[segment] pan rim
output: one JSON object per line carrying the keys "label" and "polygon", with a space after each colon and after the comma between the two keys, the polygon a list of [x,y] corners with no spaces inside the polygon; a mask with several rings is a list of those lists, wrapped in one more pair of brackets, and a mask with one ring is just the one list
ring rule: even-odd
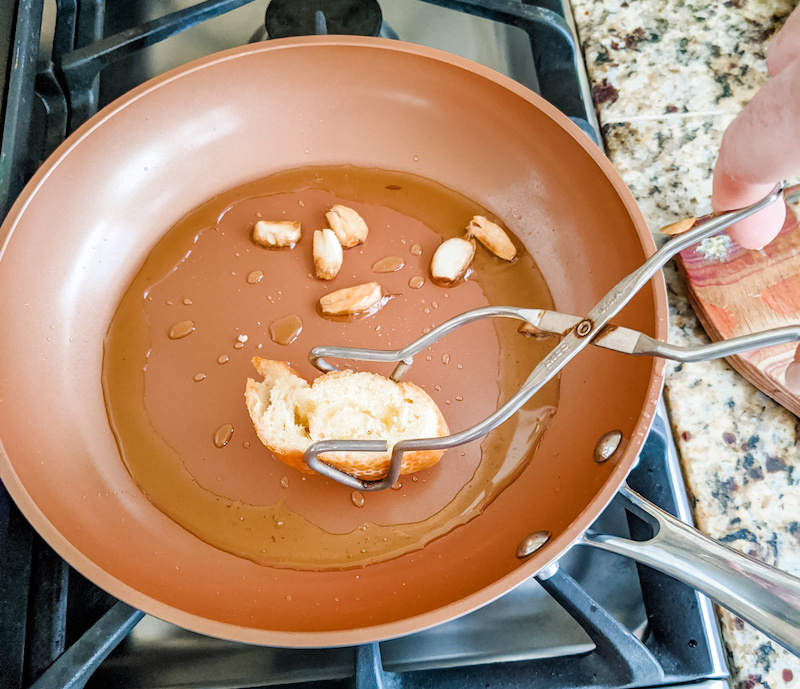
{"label": "pan rim", "polygon": [[[625,451],[602,488],[568,527],[534,556],[503,577],[457,601],[409,618],[356,629],[320,631],[274,631],[232,624],[190,613],[138,591],[80,552],[41,511],[18,476],[0,438],[0,479],[23,515],[55,551],[80,573],[119,599],[156,617],[209,636],[247,643],[295,648],[348,646],[393,638],[428,629],[483,607],[510,591],[562,556],[609,503],[624,481],[644,441],[663,386],[664,362],[654,358],[645,404],[637,418],[632,436]],[[128,92],[92,117],[63,142],[34,175],[11,208],[0,230],[0,261],[21,217],[44,183],[66,157],[99,127],[130,105],[152,92],[199,70],[261,52],[324,46],[387,50],[446,63],[498,84],[537,108],[570,134],[598,166],[610,183],[630,216],[645,255],[655,252],[655,242],[631,193],[610,161],[577,125],[541,97],[509,78],[489,68],[443,51],[403,42],[371,37],[312,36],[272,40],[262,44],[242,46],[210,55],[169,71]],[[666,337],[667,292],[661,276],[653,281],[656,338]]]}

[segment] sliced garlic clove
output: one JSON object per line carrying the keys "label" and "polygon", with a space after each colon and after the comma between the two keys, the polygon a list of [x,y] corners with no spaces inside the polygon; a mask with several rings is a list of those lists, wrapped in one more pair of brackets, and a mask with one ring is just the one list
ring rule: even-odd
{"label": "sliced garlic clove", "polygon": [[269,248],[283,248],[287,247],[292,248],[300,240],[302,232],[302,226],[300,222],[294,221],[267,221],[261,220],[255,223],[252,236],[254,241],[260,245]]}
{"label": "sliced garlic clove", "polygon": [[450,285],[455,283],[463,277],[470,265],[475,253],[475,241],[461,238],[452,238],[443,242],[435,251],[431,261],[430,271],[433,279],[443,285]]}
{"label": "sliced garlic clove", "polygon": [[688,218],[684,218],[661,228],[660,233],[668,236],[672,236],[684,233],[696,225],[696,218],[692,217]]}
{"label": "sliced garlic clove", "polygon": [[338,238],[340,243],[343,248],[350,248],[365,241],[368,234],[368,228],[363,218],[354,210],[341,204],[337,204],[332,207],[328,213],[326,213],[326,218],[332,230]]}
{"label": "sliced garlic clove", "polygon": [[326,228],[324,229],[315,231],[313,237],[313,260],[316,277],[323,280],[331,280],[337,275],[342,266],[343,260],[343,252],[342,247],[338,239],[332,230]]}
{"label": "sliced garlic clove", "polygon": [[376,282],[370,282],[338,290],[323,296],[319,301],[319,309],[322,314],[328,316],[352,316],[362,314],[380,307],[386,301],[381,285]]}
{"label": "sliced garlic clove", "polygon": [[490,251],[498,257],[507,261],[512,261],[516,256],[517,250],[505,231],[496,223],[487,219],[483,216],[475,215],[466,227],[467,237],[475,237]]}

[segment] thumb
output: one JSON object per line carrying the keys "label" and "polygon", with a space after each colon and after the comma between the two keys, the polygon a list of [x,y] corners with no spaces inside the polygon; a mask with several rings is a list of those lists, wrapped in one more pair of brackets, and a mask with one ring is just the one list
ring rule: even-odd
{"label": "thumb", "polygon": [[[744,248],[756,250],[762,248],[776,237],[785,222],[786,205],[779,200],[757,213],[728,228],[728,234]],[[751,184],[738,180],[725,170],[723,161],[722,165],[718,162],[714,175],[712,204],[715,211],[734,210],[750,205],[766,197],[775,188],[775,183],[759,184]]]}
{"label": "thumb", "polygon": [[[777,182],[794,174],[800,169],[800,119],[797,115],[800,110],[800,60],[795,60],[761,89],[725,132],[714,173],[712,204],[716,211],[732,210],[754,203],[768,194]],[[778,234],[785,218],[784,203],[774,203],[770,207],[730,228],[729,234],[745,248],[761,248]]]}

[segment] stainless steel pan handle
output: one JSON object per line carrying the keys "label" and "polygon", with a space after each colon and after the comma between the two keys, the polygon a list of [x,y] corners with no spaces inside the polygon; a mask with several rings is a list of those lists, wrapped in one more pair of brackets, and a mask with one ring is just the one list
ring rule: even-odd
{"label": "stainless steel pan handle", "polygon": [[663,572],[703,592],[716,602],[748,622],[794,654],[800,656],[800,580],[730,548],[702,534],[645,499],[625,485],[620,492],[628,499],[636,512],[656,529],[655,535],[647,541],[636,541],[611,535],[587,531],[578,542],[625,556]]}

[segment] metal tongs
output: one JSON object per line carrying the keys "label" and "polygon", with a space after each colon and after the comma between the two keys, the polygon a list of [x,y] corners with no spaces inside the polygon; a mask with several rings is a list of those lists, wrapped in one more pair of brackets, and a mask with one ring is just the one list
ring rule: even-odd
{"label": "metal tongs", "polygon": [[314,443],[305,451],[304,460],[310,468],[341,483],[362,491],[376,491],[388,488],[398,480],[404,452],[410,451],[444,450],[468,443],[491,432],[514,414],[589,343],[628,354],[654,356],[687,362],[725,357],[758,348],[800,340],[800,326],[783,327],[707,345],[683,348],[662,342],[641,333],[624,328],[604,328],[608,323],[665,264],[681,251],[760,211],[778,200],[792,200],[800,196],[800,184],[787,190],[783,181],[767,197],[748,207],[702,218],[695,227],[669,240],[636,270],[624,278],[583,318],[546,310],[503,306],[490,306],[466,312],[447,321],[402,349],[389,351],[322,345],[311,350],[308,358],[314,366],[325,373],[337,369],[325,359],[330,358],[388,363],[398,362],[390,378],[398,382],[412,364],[413,356],[456,329],[477,320],[493,317],[516,318],[529,324],[535,332],[561,335],[563,339],[534,369],[520,389],[505,404],[484,420],[468,429],[443,437],[402,440],[394,445],[387,477],[380,480],[368,481],[358,479],[325,463],[319,455],[330,452],[386,452],[389,444],[383,440],[325,440]]}

